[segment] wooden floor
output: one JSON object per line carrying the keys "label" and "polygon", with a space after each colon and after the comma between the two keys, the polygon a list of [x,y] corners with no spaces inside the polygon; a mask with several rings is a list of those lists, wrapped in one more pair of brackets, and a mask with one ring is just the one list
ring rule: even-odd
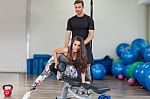
{"label": "wooden floor", "polygon": [[[35,79],[37,77],[32,75],[28,76],[26,74],[10,73],[0,73],[0,88],[1,86],[0,93],[0,99],[22,99],[22,97],[29,88]],[[110,86],[111,89],[112,90],[106,93],[107,94],[111,95],[111,98],[114,99],[150,99],[150,92],[144,89],[141,89],[136,86],[128,86],[127,82],[126,80],[122,81],[120,81],[116,79],[112,76],[106,76],[104,80],[97,80],[92,83],[94,83],[98,86]],[[50,77],[44,81],[32,94],[31,99],[55,99],[57,95],[58,96],[60,95],[62,88],[64,84],[64,83],[57,80],[56,79],[55,77]],[[2,86],[5,84],[12,84],[14,87],[13,92],[11,97],[4,97],[3,92]],[[93,95],[92,99],[98,99],[98,96],[100,95],[94,94]]]}

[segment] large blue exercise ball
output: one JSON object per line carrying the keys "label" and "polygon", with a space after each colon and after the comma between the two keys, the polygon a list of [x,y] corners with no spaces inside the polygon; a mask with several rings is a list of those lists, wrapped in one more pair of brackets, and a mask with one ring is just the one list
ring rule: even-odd
{"label": "large blue exercise ball", "polygon": [[92,69],[93,79],[97,80],[101,80],[105,77],[106,73],[106,71],[105,67],[101,64],[94,64],[93,66],[92,64],[91,71]]}
{"label": "large blue exercise ball", "polygon": [[147,48],[143,48],[142,52],[142,56],[145,62],[150,62],[150,46],[145,47]]}
{"label": "large blue exercise ball", "polygon": [[124,75],[127,79],[130,78],[129,73],[129,69],[131,65],[129,64],[125,66],[123,70],[123,73]]}
{"label": "large blue exercise ball", "polygon": [[126,50],[122,52],[121,57],[122,60],[124,64],[131,64],[136,61],[137,61],[139,57],[137,52],[131,49],[126,49]]}
{"label": "large blue exercise ball", "polygon": [[144,63],[141,61],[137,61],[133,63],[132,63],[129,69],[129,73],[128,71],[130,77],[133,78],[133,70],[139,65]]}
{"label": "large blue exercise ball", "polygon": [[131,48],[136,51],[140,54],[141,54],[142,49],[148,46],[149,45],[148,41],[145,40],[141,38],[136,38],[138,39],[133,40],[131,44]]}
{"label": "large blue exercise ball", "polygon": [[145,80],[145,84],[146,88],[150,91],[150,70],[146,73]]}
{"label": "large blue exercise ball", "polygon": [[139,76],[137,76],[139,72],[142,67],[143,62],[140,63],[142,64],[138,64],[132,72],[133,78],[137,80],[137,77]]}
{"label": "large blue exercise ball", "polygon": [[121,53],[130,46],[129,44],[125,43],[120,43],[116,48],[116,53],[118,57],[121,57]]}
{"label": "large blue exercise ball", "polygon": [[140,85],[143,85],[141,86],[145,87],[145,78],[146,74],[150,69],[150,62],[149,62],[142,64],[142,65],[139,72],[137,76],[137,79]]}
{"label": "large blue exercise ball", "polygon": [[120,61],[115,63],[114,63],[112,67],[112,73],[114,76],[118,76],[119,74],[123,74],[124,64],[123,65],[122,61]]}

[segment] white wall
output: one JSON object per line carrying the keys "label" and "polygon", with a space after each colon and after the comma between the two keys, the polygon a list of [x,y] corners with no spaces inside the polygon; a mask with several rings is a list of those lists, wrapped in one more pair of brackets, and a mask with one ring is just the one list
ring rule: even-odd
{"label": "white wall", "polygon": [[[37,0],[31,0],[31,34],[30,38],[31,42],[30,51],[30,56],[31,58],[34,53],[47,53],[51,54],[52,50],[57,47],[63,47],[64,45],[65,34],[66,28],[67,19],[73,15],[75,14],[74,11],[74,5],[73,7],[74,0]],[[89,2],[86,2],[87,6],[85,10],[89,11],[88,10],[89,6],[87,3]]]}
{"label": "white wall", "polygon": [[26,17],[26,0],[0,0],[0,36],[0,72],[10,71],[13,72],[21,72],[25,71],[26,66],[25,65],[26,47],[26,35],[25,33],[26,29],[26,25],[25,21]]}
{"label": "white wall", "polygon": [[137,0],[96,0],[95,3],[95,9],[94,13],[96,30],[94,41],[94,49],[93,47],[95,57],[102,57],[106,55],[107,54],[113,56],[111,57],[115,57],[115,49],[118,44],[122,42],[132,43],[131,42],[132,40],[139,37],[144,37],[145,39],[146,31],[146,10],[145,6],[138,6],[137,4]]}
{"label": "white wall", "polygon": [[[115,49],[117,45],[121,42],[126,42],[130,43],[134,38],[139,37],[144,37],[145,39],[146,27],[146,10],[145,6],[138,6],[137,4],[137,0],[94,0],[94,18],[96,30],[93,45],[93,49],[94,57],[96,58],[100,58],[106,56],[104,55],[109,55],[113,57],[115,57]],[[74,0],[32,0],[31,5],[31,50],[30,48],[31,54],[30,53],[31,57],[33,53],[51,53],[54,48],[59,47],[63,47],[64,43],[65,34],[67,19],[73,15],[75,14],[74,11],[73,4]],[[85,12],[90,15],[90,0],[84,0],[85,2]]]}
{"label": "white wall", "polygon": [[[95,58],[101,58],[107,55],[111,55],[109,56],[115,57],[115,49],[118,44],[122,42],[126,42],[130,43],[134,38],[141,37],[145,38],[146,34],[146,10],[145,6],[137,6],[137,0],[94,0],[94,17],[96,32],[95,30],[95,35],[93,43],[93,53]],[[31,0],[31,18],[30,47],[30,58],[33,54],[38,53],[44,54],[51,53],[54,48],[59,47],[63,47],[64,43],[65,36],[66,24],[68,18],[75,14],[73,4],[74,0]],[[26,0],[0,0],[0,13],[1,11],[0,20],[0,48],[1,46],[0,52],[1,56],[0,57],[0,71],[18,71],[20,72],[25,71],[26,67],[26,9]],[[90,15],[90,0],[85,0],[85,12]]]}
{"label": "white wall", "polygon": [[148,38],[150,42],[150,5],[146,8],[148,9],[147,20],[148,18],[147,26]]}

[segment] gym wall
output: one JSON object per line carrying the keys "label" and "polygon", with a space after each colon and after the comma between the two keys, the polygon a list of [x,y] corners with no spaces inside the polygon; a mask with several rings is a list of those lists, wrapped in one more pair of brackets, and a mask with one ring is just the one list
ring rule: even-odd
{"label": "gym wall", "polygon": [[148,6],[147,7],[148,12],[147,10],[148,14],[147,12],[147,21],[148,19],[147,24],[147,29],[148,37],[147,37],[149,40],[150,42],[150,5]]}
{"label": "gym wall", "polygon": [[0,72],[24,72],[26,67],[26,0],[0,0],[0,37]]}
{"label": "gym wall", "polygon": [[131,40],[132,41],[136,38],[145,38],[146,36],[146,7],[143,5],[137,5],[137,0],[95,0],[94,15],[96,29],[95,36],[93,44],[94,44],[93,50],[94,54],[94,56],[98,58],[100,57],[104,57],[105,54],[109,55],[113,57],[116,57],[115,52],[116,46],[120,43],[125,42],[131,44]]}
{"label": "gym wall", "polygon": [[[111,55],[109,56],[115,57],[115,48],[119,43],[124,42],[130,43],[134,39],[140,37],[146,38],[146,6],[137,6],[137,0],[94,0],[94,16],[93,16],[95,23],[95,36],[93,42],[93,53],[95,58],[101,58],[107,55]],[[30,43],[29,50],[29,55],[31,58],[33,54],[51,54],[53,49],[57,47],[63,47],[64,45],[65,34],[67,19],[76,13],[74,13],[74,8],[73,4],[74,0],[31,0],[30,13],[30,33],[29,39],[30,37],[29,45]],[[26,37],[26,22],[27,0],[0,0],[0,9],[1,13],[0,20],[0,42],[1,46],[0,55],[1,53],[0,60],[0,72],[26,72],[26,59],[27,51],[26,42],[27,44]],[[85,13],[90,14],[90,0],[85,0]]]}

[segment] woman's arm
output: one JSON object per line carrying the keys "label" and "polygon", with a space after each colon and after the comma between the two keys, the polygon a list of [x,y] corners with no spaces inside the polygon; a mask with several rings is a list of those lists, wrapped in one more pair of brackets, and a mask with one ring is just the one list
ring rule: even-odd
{"label": "woman's arm", "polygon": [[90,81],[86,81],[85,79],[86,75],[85,77],[85,71],[83,74],[81,71],[81,77],[82,83],[85,83],[90,84]]}
{"label": "woman's arm", "polygon": [[82,73],[81,71],[81,75],[82,83],[85,83],[85,73]]}
{"label": "woman's arm", "polygon": [[55,63],[55,67],[56,69],[56,65],[58,64],[58,62],[57,54],[66,54],[68,52],[68,48],[56,48],[53,52],[54,61]]}

